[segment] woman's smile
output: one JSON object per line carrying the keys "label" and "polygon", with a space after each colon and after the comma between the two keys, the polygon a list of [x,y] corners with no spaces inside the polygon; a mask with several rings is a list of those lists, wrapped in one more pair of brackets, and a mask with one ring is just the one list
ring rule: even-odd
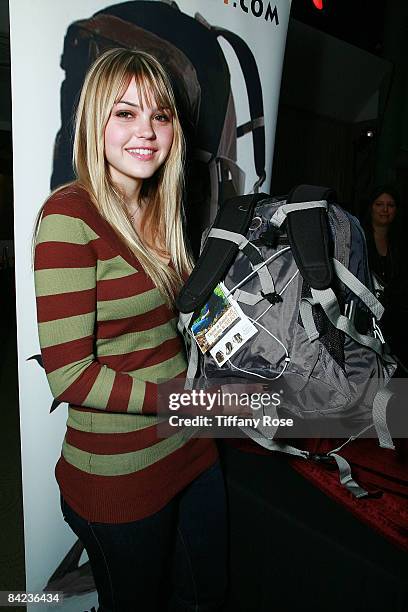
{"label": "woman's smile", "polygon": [[131,156],[143,161],[150,161],[153,159],[156,152],[156,149],[144,148],[129,148],[125,150],[131,155]]}

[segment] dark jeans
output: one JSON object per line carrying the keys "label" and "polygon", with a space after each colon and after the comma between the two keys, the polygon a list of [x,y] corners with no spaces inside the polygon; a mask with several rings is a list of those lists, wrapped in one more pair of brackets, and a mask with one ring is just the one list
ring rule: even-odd
{"label": "dark jeans", "polygon": [[227,534],[225,488],[220,467],[217,463],[203,473],[156,514],[135,522],[118,524],[91,523],[77,515],[61,497],[61,505],[64,518],[87,550],[99,597],[99,612],[166,612],[211,612],[222,609],[227,583]]}

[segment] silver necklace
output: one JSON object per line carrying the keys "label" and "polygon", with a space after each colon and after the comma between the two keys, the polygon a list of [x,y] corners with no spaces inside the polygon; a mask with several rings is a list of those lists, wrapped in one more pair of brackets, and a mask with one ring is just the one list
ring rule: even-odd
{"label": "silver necklace", "polygon": [[134,218],[139,210],[140,210],[140,204],[138,204],[135,209],[133,213],[134,214],[130,214],[129,212],[130,221],[131,219],[132,223],[134,222]]}

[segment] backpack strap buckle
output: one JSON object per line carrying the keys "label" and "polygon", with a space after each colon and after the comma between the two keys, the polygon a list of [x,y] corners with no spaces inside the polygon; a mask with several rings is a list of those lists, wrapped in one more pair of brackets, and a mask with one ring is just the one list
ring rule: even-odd
{"label": "backpack strap buckle", "polygon": [[334,460],[332,457],[325,453],[310,453],[309,458],[315,462],[329,465],[329,464],[333,465],[334,464]]}
{"label": "backpack strap buckle", "polygon": [[262,291],[260,292],[262,296],[262,297],[268,301],[273,305],[274,305],[283,301],[282,297],[276,292],[270,293],[265,293]]}

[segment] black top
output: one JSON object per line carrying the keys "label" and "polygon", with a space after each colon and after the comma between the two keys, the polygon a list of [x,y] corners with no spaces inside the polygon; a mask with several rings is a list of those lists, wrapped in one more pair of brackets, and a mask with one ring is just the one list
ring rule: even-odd
{"label": "black top", "polygon": [[[380,322],[380,326],[392,351],[404,364],[408,366],[408,329],[406,325],[406,321],[408,314],[408,252],[401,241],[396,240],[389,243],[387,255],[383,256],[378,253],[372,232],[366,232],[370,268],[385,289],[377,295],[385,308],[385,312]],[[400,372],[400,376],[405,375]]]}

